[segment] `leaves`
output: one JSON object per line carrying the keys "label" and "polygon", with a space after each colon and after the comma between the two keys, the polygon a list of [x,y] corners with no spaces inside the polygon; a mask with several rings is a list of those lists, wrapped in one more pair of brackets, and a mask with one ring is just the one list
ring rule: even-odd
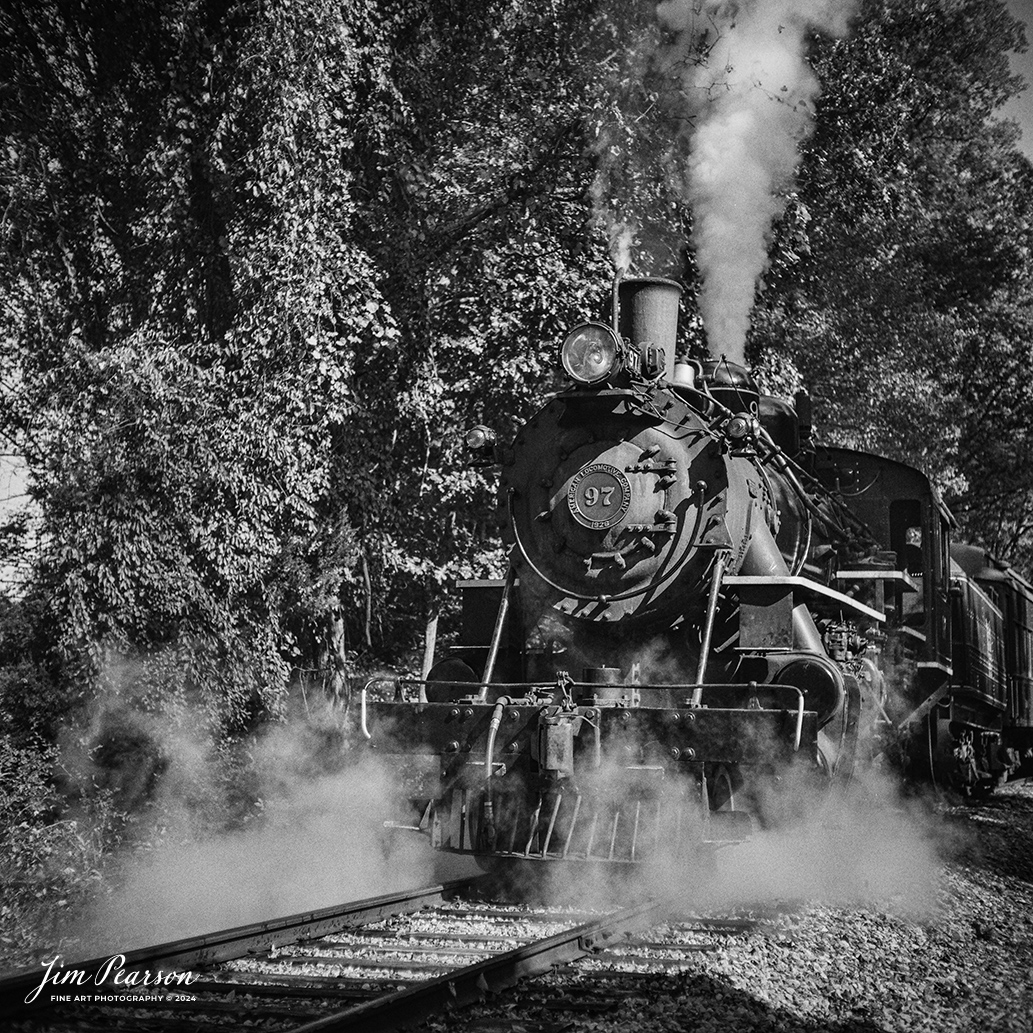
{"label": "leaves", "polygon": [[[10,12],[3,22],[22,96],[6,120],[9,196],[4,277],[9,286],[6,363],[16,378],[3,421],[32,458],[32,491],[43,510],[43,546],[38,576],[52,587],[66,659],[96,677],[114,650],[151,656],[156,693],[200,692],[216,725],[248,720],[253,697],[275,712],[284,696],[293,631],[284,623],[283,598],[323,613],[343,556],[319,544],[318,521],[330,490],[333,439],[355,408],[351,384],[352,356],[370,340],[390,340],[394,331],[361,255],[343,235],[351,205],[343,157],[351,143],[326,110],[330,94],[343,103],[356,54],[340,15],[316,3],[242,20],[210,21],[197,6],[184,3],[165,16],[159,6],[136,8],[131,30],[147,40],[135,61],[102,65],[121,15],[47,8]],[[283,583],[289,554],[312,569],[305,581]],[[362,305],[368,316],[354,325],[345,314]],[[41,93],[49,99],[41,111],[31,101]]]}
{"label": "leaves", "polygon": [[[1022,43],[1021,29],[1000,4],[926,2],[905,8],[873,1],[865,4],[847,39],[816,43],[815,66],[823,85],[816,133],[806,150],[798,200],[780,227],[752,345],[765,362],[789,355],[818,404],[819,432],[837,442],[886,454],[926,469],[959,512],[967,533],[1022,559],[1021,532],[1008,542],[1000,499],[987,492],[987,477],[1012,500],[1028,498],[1028,485],[1014,480],[1014,469],[1030,452],[1019,436],[987,434],[987,426],[1029,424],[1029,403],[1020,390],[1001,393],[1001,366],[1027,363],[1030,234],[1029,165],[1014,149],[1014,127],[993,118],[994,110],[1017,89],[1005,53]],[[1011,462],[990,461],[995,442],[1010,454]]]}

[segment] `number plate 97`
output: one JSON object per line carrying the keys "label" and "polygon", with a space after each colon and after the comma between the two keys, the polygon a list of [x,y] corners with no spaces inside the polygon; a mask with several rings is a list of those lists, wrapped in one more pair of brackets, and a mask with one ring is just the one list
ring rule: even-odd
{"label": "number plate 97", "polygon": [[615,467],[608,464],[597,463],[584,467],[571,481],[567,494],[569,508],[574,518],[584,526],[595,529],[606,529],[618,523],[627,513],[631,500],[631,487],[625,475]]}

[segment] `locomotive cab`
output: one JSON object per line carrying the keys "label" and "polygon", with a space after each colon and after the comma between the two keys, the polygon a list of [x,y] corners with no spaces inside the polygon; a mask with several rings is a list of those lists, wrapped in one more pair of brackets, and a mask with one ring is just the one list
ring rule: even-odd
{"label": "locomotive cab", "polygon": [[[824,447],[815,458],[815,474],[889,550],[869,561],[869,566],[888,569],[869,575],[869,593],[878,590],[891,618],[889,625],[898,661],[913,665],[918,681],[915,690],[933,692],[944,686],[950,673],[949,542],[954,521],[927,477],[918,470],[895,461],[849,449]],[[865,590],[860,573],[839,570],[835,577],[860,592]]]}

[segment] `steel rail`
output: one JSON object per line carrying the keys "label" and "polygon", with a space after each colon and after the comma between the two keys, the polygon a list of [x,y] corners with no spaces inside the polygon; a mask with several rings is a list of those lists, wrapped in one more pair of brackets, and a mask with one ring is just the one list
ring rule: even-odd
{"label": "steel rail", "polygon": [[600,950],[617,938],[657,925],[667,917],[668,909],[658,901],[647,901],[517,948],[400,991],[394,992],[292,1028],[290,1033],[370,1033],[403,1028],[439,1014],[447,1008],[462,1007],[483,999],[487,993],[501,991],[526,978],[544,973],[554,967]]}
{"label": "steel rail", "polygon": [[[48,992],[39,992],[30,1004],[25,1001],[40,986],[46,972],[45,968],[24,970],[0,980],[0,1014],[15,1015],[49,1009],[51,992],[67,993],[70,989],[99,985],[95,982],[104,970],[131,972],[179,972],[203,967],[296,942],[300,939],[321,936],[439,903],[469,891],[479,879],[465,879],[375,897],[173,941],[113,955],[65,964],[52,971]],[[112,967],[112,957],[119,959],[120,963]],[[188,984],[173,989],[190,990]],[[67,982],[61,983],[62,974],[67,974]]]}

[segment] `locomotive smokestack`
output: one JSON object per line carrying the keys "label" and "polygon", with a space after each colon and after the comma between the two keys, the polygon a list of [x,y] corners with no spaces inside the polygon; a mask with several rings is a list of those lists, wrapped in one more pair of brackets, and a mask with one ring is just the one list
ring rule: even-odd
{"label": "locomotive smokestack", "polygon": [[683,287],[675,281],[661,278],[629,277],[615,280],[613,295],[613,324],[617,334],[630,341],[633,348],[642,353],[651,346],[662,349],[664,354],[664,380],[671,381],[673,376],[678,323],[678,306]]}

